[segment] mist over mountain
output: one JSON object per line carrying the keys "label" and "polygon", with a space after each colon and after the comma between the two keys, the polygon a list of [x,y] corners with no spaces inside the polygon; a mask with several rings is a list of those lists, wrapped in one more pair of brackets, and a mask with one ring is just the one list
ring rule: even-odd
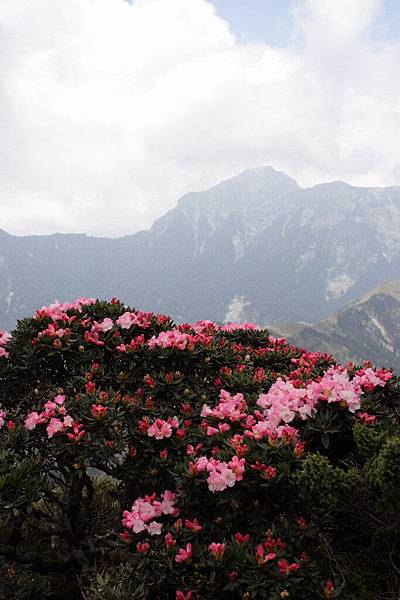
{"label": "mist over mountain", "polygon": [[200,318],[210,318],[219,321],[251,320],[263,324],[297,321],[316,323],[335,313],[386,280],[398,279],[400,272],[400,187],[372,188],[354,187],[342,182],[327,183],[304,189],[288,176],[268,166],[246,171],[203,192],[190,193],[181,198],[176,207],[155,222],[150,230],[115,239],[89,237],[79,234],[17,237],[0,230],[0,328],[12,328],[18,318],[32,314],[35,308],[56,300],[71,300],[81,295],[108,298],[115,296],[132,305],[170,314],[179,321],[193,321]]}

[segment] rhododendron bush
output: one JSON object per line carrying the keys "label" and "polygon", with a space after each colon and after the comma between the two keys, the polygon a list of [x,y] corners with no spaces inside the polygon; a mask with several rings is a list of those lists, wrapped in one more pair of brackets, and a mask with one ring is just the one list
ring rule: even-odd
{"label": "rhododendron bush", "polygon": [[252,324],[220,326],[210,321],[176,325],[168,317],[125,307],[115,298],[110,303],[81,298],[74,303],[56,304],[37,311],[33,318],[20,321],[12,335],[0,333],[0,598],[111,600],[295,599],[340,598],[357,600],[400,597],[400,416],[399,379],[393,372],[369,364],[340,366],[329,356],[294,347]]}

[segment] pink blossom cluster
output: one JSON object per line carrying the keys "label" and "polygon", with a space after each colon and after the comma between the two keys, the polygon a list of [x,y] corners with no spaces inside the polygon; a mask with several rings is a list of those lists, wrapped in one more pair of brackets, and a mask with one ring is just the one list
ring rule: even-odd
{"label": "pink blossom cluster", "polygon": [[35,319],[40,320],[44,318],[50,318],[54,321],[59,320],[64,320],[68,317],[67,312],[71,310],[75,310],[82,313],[82,307],[96,303],[96,298],[85,298],[81,297],[72,303],[60,303],[56,302],[46,307],[42,307],[41,309],[37,310],[34,316]]}
{"label": "pink blossom cluster", "polygon": [[309,383],[307,387],[307,395],[311,402],[325,401],[329,403],[340,403],[343,407],[347,407],[349,411],[353,413],[360,408],[361,402],[360,398],[363,392],[357,380],[350,380],[347,369],[339,365],[330,367],[320,380]]}
{"label": "pink blossom cluster", "polygon": [[232,422],[238,421],[247,417],[247,405],[242,393],[238,393],[233,396],[227,391],[222,389],[220,392],[220,402],[216,407],[212,409],[206,404],[203,405],[201,412],[201,417],[206,418],[210,418],[210,417],[221,420],[228,420]]}
{"label": "pink blossom cluster", "polygon": [[116,346],[116,350],[121,353],[123,353],[129,351],[137,351],[143,348],[143,347],[145,343],[145,335],[141,334],[133,338],[129,344],[125,344],[123,343]]}
{"label": "pink blossom cluster", "polygon": [[[302,396],[291,383],[278,380],[276,388],[278,400],[268,416],[268,410],[263,413],[257,410],[252,414],[247,413],[248,408],[243,395],[239,392],[233,396],[225,390],[220,390],[220,402],[213,410],[205,403],[202,408],[201,415],[205,420],[201,425],[208,436],[212,436],[230,431],[231,427],[227,422],[218,423],[218,426],[213,426],[208,423],[208,419],[228,420],[232,423],[239,422],[244,429],[244,436],[248,438],[260,439],[267,436],[272,442],[282,439],[287,443],[296,443],[298,430],[286,424],[281,424],[284,416],[290,421],[296,416],[294,411],[289,412],[287,404],[293,403],[293,399]],[[232,444],[238,454],[246,453],[247,446],[243,443],[244,437],[239,435],[234,435],[231,440]],[[260,395],[258,403],[266,408],[268,403],[265,399],[266,395]]]}
{"label": "pink blossom cluster", "polygon": [[95,321],[92,327],[92,332],[96,332],[98,333],[100,332],[105,333],[109,331],[113,328],[114,324],[114,321],[110,318],[105,318],[99,323]]}
{"label": "pink blossom cluster", "polygon": [[56,321],[54,322],[49,324],[47,328],[39,332],[38,336],[39,338],[44,336],[62,338],[71,334],[71,330],[68,328],[64,328],[59,326],[57,322]]}
{"label": "pink blossom cluster", "polygon": [[120,328],[128,330],[133,326],[136,326],[145,329],[151,327],[151,319],[152,313],[140,311],[136,312],[126,312],[117,319],[116,323]]}
{"label": "pink blossom cluster", "polygon": [[176,417],[172,417],[166,421],[162,419],[156,419],[153,424],[150,425],[147,430],[147,434],[149,437],[153,437],[158,440],[171,437],[173,430],[179,428],[179,422]]}
{"label": "pink blossom cluster", "polygon": [[261,394],[256,402],[263,410],[263,418],[253,429],[253,433],[261,433],[267,429],[274,431],[283,423],[290,423],[294,418],[299,417],[303,420],[309,418],[315,413],[318,402],[338,403],[353,413],[361,407],[361,396],[363,392],[359,383],[356,379],[350,380],[347,370],[340,366],[332,366],[318,381],[312,381],[304,387],[295,387],[291,381],[280,378],[272,385],[267,394]]}
{"label": "pink blossom cluster", "polygon": [[149,349],[155,349],[156,347],[167,348],[175,348],[181,350],[193,348],[198,344],[202,344],[204,346],[210,346],[214,340],[213,336],[202,332],[199,332],[193,335],[181,330],[186,328],[191,329],[191,326],[187,325],[188,326],[183,325],[178,328],[166,331],[162,331],[158,336],[153,336],[148,342]]}
{"label": "pink blossom cluster", "polygon": [[57,395],[54,399],[54,401],[47,401],[44,406],[43,410],[40,414],[35,411],[30,412],[25,419],[24,423],[27,430],[34,430],[37,425],[47,423],[46,431],[49,438],[52,438],[56,433],[64,432],[69,428],[76,429],[77,425],[72,417],[66,414],[66,409],[64,405],[65,400],[65,396],[61,395]]}
{"label": "pink blossom cluster", "polygon": [[226,545],[224,543],[220,543],[212,542],[208,547],[209,552],[213,555],[216,560],[218,561],[222,560],[223,557],[226,549]]}
{"label": "pink blossom cluster", "polygon": [[316,402],[308,398],[306,389],[298,389],[289,381],[285,381],[279,378],[271,387],[267,394],[261,394],[257,401],[257,405],[263,409],[263,420],[252,428],[255,434],[260,433],[266,429],[275,430],[282,423],[290,423],[297,415],[304,419],[311,416]]}
{"label": "pink blossom cluster", "polygon": [[365,412],[358,412],[357,415],[361,422],[367,425],[374,425],[376,421],[376,416],[374,415],[370,415],[369,413]]}
{"label": "pink blossom cluster", "polygon": [[234,455],[228,463],[224,461],[220,461],[213,458],[209,459],[205,456],[200,457],[196,462],[191,464],[191,472],[194,474],[202,472],[208,472],[209,474],[207,479],[208,489],[212,492],[222,491],[229,487],[233,487],[237,481],[242,481],[245,470],[245,459]]}
{"label": "pink blossom cluster", "polygon": [[263,416],[260,414],[256,414],[260,420],[257,421],[245,431],[245,436],[250,438],[259,439],[266,437],[272,443],[282,440],[287,444],[295,444],[298,440],[298,430],[294,427],[287,424],[278,426],[273,429],[269,426],[269,422],[267,420],[263,420]]}
{"label": "pink blossom cluster", "polygon": [[9,354],[4,347],[11,338],[11,336],[8,332],[1,330],[0,331],[0,357],[8,358]]}
{"label": "pink blossom cluster", "polygon": [[176,495],[167,489],[161,496],[161,501],[157,499],[155,492],[151,496],[147,496],[135,500],[130,511],[123,511],[122,525],[128,529],[130,529],[135,533],[139,533],[146,531],[151,535],[160,535],[162,530],[162,523],[155,520],[164,515],[166,516],[171,515],[176,516],[179,512],[175,505]]}
{"label": "pink blossom cluster", "polygon": [[187,347],[192,338],[189,334],[183,333],[178,329],[172,329],[174,330],[165,331],[161,332],[158,336],[154,336],[149,340],[148,345],[150,349],[155,349],[156,347],[167,348],[175,348],[183,350]]}
{"label": "pink blossom cluster", "polygon": [[[191,543],[187,543],[185,547],[178,550],[178,552],[175,557],[175,562],[180,563],[186,563],[190,562],[193,555],[193,547]],[[177,596],[178,598],[178,593]]]}
{"label": "pink blossom cluster", "polygon": [[373,391],[377,387],[383,387],[393,376],[392,372],[385,369],[379,369],[375,370],[370,367],[357,371],[355,375],[353,380],[361,386],[364,390],[369,391]]}
{"label": "pink blossom cluster", "polygon": [[4,426],[6,415],[7,414],[5,410],[0,409],[0,429]]}
{"label": "pink blossom cluster", "polygon": [[85,330],[84,335],[84,341],[101,347],[105,345],[104,341],[100,339],[100,334],[98,330],[94,329],[93,328],[90,332]]}
{"label": "pink blossom cluster", "polygon": [[290,362],[298,367],[289,373],[288,377],[293,384],[299,387],[304,386],[304,380],[312,378],[314,369],[319,360],[323,358],[331,362],[331,357],[317,352],[310,352],[303,349],[300,358],[292,358]]}
{"label": "pink blossom cluster", "polygon": [[190,324],[190,328],[194,330],[197,333],[216,333],[219,329],[218,325],[213,322],[214,321],[206,320],[200,320],[191,325]]}
{"label": "pink blossom cluster", "polygon": [[177,590],[176,593],[176,600],[192,600],[193,593],[192,591],[188,591],[186,594],[183,592],[179,590]]}

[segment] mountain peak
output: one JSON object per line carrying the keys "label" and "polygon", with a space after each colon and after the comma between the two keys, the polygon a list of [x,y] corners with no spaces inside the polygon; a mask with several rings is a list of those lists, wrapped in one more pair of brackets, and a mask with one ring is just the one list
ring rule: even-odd
{"label": "mountain peak", "polygon": [[299,188],[299,186],[295,180],[282,171],[279,171],[270,166],[263,166],[261,167],[246,169],[239,174],[223,181],[212,189],[222,186],[229,186],[239,184],[250,184],[251,186],[264,187],[266,188],[271,186],[280,188],[284,187]]}
{"label": "mountain peak", "polygon": [[190,209],[198,205],[199,199],[203,205],[205,200],[209,202],[212,206],[218,205],[220,207],[221,202],[225,205],[234,206],[236,203],[243,208],[246,204],[251,204],[254,202],[263,204],[268,197],[271,200],[279,197],[286,196],[291,192],[296,192],[302,189],[295,180],[290,177],[285,173],[277,170],[270,166],[264,166],[245,170],[239,174],[224,180],[208,189],[203,191],[186,194],[179,200],[177,206],[181,208]]}

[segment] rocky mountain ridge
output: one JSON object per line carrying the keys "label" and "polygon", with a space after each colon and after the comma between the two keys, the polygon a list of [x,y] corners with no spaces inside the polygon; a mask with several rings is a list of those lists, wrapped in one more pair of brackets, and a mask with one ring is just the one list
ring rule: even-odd
{"label": "rocky mountain ridge", "polygon": [[391,367],[400,373],[400,281],[386,282],[374,289],[357,301],[352,302],[336,314],[327,318],[316,324],[299,323],[283,324],[273,327],[275,333],[287,338],[295,344],[306,347],[311,350],[331,353],[341,362],[353,361],[357,364],[365,360],[371,360],[375,365]]}
{"label": "rocky mountain ridge", "polygon": [[31,314],[36,307],[56,300],[71,300],[81,295],[107,298],[117,296],[127,303],[170,314],[179,321],[193,321],[200,318],[211,318],[217,321],[252,320],[256,322],[273,324],[291,321],[317,322],[336,312],[384,281],[398,278],[400,273],[400,187],[374,188],[358,188],[338,181],[303,189],[290,177],[269,167],[246,171],[206,191],[187,194],[178,202],[177,206],[155,222],[151,229],[118,239],[96,238],[83,235],[15,236],[0,231],[0,327],[11,328],[18,318]]}

